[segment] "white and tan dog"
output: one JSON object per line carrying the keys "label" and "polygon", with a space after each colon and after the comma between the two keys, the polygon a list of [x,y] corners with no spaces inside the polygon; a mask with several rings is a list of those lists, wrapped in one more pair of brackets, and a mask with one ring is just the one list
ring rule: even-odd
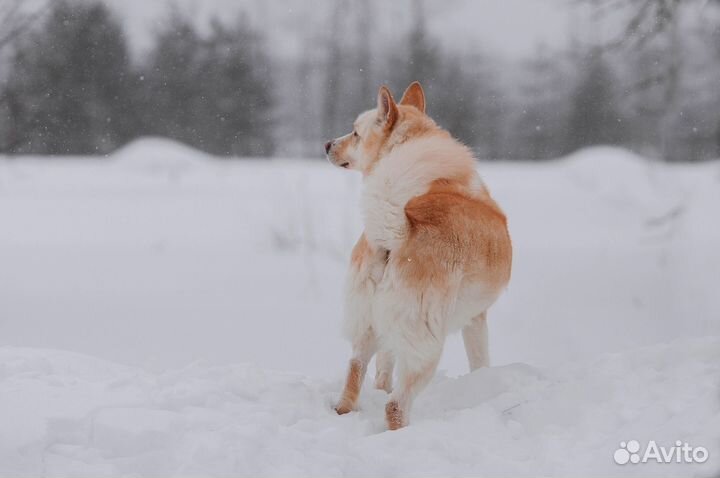
{"label": "white and tan dog", "polygon": [[[377,352],[376,387],[392,393],[386,407],[386,421],[391,430],[407,425],[412,400],[427,384],[435,372],[447,333],[461,329],[471,370],[488,365],[487,311],[507,285],[510,277],[512,250],[504,214],[492,198],[476,171],[476,164],[472,152],[426,115],[424,93],[419,83],[413,82],[397,105],[387,87],[380,87],[376,109],[361,113],[350,133],[325,144],[328,159],[337,166],[360,171],[364,177],[362,200],[364,231],[353,250],[346,293],[345,329],[352,344],[353,353],[344,389],[336,410],[339,415],[355,409],[369,360]],[[392,374],[395,361],[398,366],[398,380],[392,391]]]}

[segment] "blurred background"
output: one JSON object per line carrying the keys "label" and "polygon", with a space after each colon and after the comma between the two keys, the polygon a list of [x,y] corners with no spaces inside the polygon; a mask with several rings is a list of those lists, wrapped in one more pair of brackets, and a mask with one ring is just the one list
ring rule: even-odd
{"label": "blurred background", "polygon": [[672,161],[699,161],[720,155],[720,2],[713,0],[508,0],[430,2],[417,0],[391,2],[216,0],[201,1],[1,0],[0,11],[0,154],[105,155],[140,136],[164,136],[218,156],[320,156],[323,140],[346,132],[357,113],[373,106],[377,85],[388,83],[398,96],[409,82],[418,78],[428,90],[430,115],[487,159],[549,159],[592,144],[622,145],[648,157]]}
{"label": "blurred background", "polygon": [[[377,87],[387,82],[398,97],[411,80],[421,80],[426,90],[429,114],[476,151],[480,173],[507,214],[515,249],[511,286],[490,314],[493,363],[557,364],[678,338],[720,334],[720,306],[715,289],[720,280],[720,164],[720,20],[719,0],[512,0],[294,1],[0,0],[0,345],[60,348],[153,368],[181,366],[198,359],[226,363],[253,361],[264,367],[328,377],[343,374],[349,346],[340,335],[343,284],[349,252],[362,230],[359,177],[330,166],[322,157],[324,140],[348,132],[357,113],[375,106]],[[453,335],[440,368],[454,374],[467,371],[462,344]]]}

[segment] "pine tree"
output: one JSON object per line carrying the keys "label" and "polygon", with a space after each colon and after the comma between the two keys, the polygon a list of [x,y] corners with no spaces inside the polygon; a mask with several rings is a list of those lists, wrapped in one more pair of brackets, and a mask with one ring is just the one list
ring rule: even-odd
{"label": "pine tree", "polygon": [[443,50],[437,41],[427,30],[423,3],[418,0],[413,5],[412,22],[402,49],[390,55],[387,67],[393,91],[400,95],[410,82],[419,80],[425,89],[428,99],[427,113],[441,126],[449,130],[453,135],[466,144],[478,149],[484,157],[497,157],[499,153],[502,100],[499,90],[495,87],[493,73],[486,58],[480,54],[463,57],[454,52]]}
{"label": "pine tree", "polygon": [[545,159],[557,157],[562,152],[565,142],[570,87],[570,77],[563,71],[559,59],[548,52],[542,45],[537,50],[534,56],[525,65],[523,78],[527,81],[520,86],[518,102],[520,106],[513,124],[512,130],[515,136],[512,141],[511,156],[523,159]]}
{"label": "pine tree", "polygon": [[374,106],[378,86],[382,80],[377,78],[373,50],[373,36],[376,35],[374,17],[377,11],[373,2],[351,2],[347,0],[340,0],[333,5],[327,19],[327,28],[323,31],[320,44],[323,58],[313,66],[322,72],[321,89],[318,102],[321,106],[321,129],[325,138],[331,138],[347,133],[353,121],[359,113]]}
{"label": "pine tree", "polygon": [[11,137],[6,144],[9,151],[16,152],[58,154],[88,154],[107,153],[125,142],[134,133],[127,97],[130,72],[127,48],[121,26],[102,3],[84,3],[61,0],[55,3],[43,27],[19,44],[15,54],[5,93],[9,106]]}
{"label": "pine tree", "polygon": [[582,77],[572,98],[572,102],[568,128],[567,150],[572,151],[583,147],[600,144],[621,144],[624,138],[623,129],[624,125],[613,86],[615,83],[612,71],[603,58],[600,50],[594,49],[587,55],[582,68]]}
{"label": "pine tree", "polygon": [[273,149],[272,124],[272,87],[270,63],[264,52],[262,40],[259,34],[251,28],[245,19],[242,18],[231,27],[227,27],[218,21],[213,22],[211,35],[208,41],[202,68],[203,74],[209,81],[204,81],[205,116],[211,120],[198,126],[212,146],[212,151],[217,154],[254,155],[266,156],[271,154]]}
{"label": "pine tree", "polygon": [[156,36],[148,67],[142,76],[144,89],[138,93],[138,103],[140,110],[144,134],[162,136],[202,147],[196,126],[200,118],[198,108],[202,106],[202,73],[200,66],[202,51],[202,42],[193,25],[175,9],[168,20],[166,28]]}
{"label": "pine tree", "polygon": [[189,20],[175,12],[166,30],[160,33],[146,73],[144,98],[151,105],[143,121],[148,132],[184,142],[214,154],[243,156],[248,155],[267,156],[273,152],[272,121],[272,88],[270,63],[263,50],[262,38],[242,18],[230,27],[216,21],[212,22],[210,35],[202,39]]}

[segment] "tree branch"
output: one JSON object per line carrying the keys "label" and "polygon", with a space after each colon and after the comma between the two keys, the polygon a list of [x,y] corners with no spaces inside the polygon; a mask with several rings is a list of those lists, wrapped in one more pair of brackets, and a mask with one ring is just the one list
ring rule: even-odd
{"label": "tree branch", "polygon": [[20,7],[23,0],[15,0],[8,8],[0,22],[0,50],[12,43],[25,31],[31,27],[35,21],[42,17],[49,8],[50,4],[49,0],[44,1],[41,6],[31,13],[25,15],[21,12]]}

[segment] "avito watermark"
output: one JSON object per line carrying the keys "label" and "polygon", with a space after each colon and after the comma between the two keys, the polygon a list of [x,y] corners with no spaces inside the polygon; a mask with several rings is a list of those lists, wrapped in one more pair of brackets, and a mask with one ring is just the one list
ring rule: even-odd
{"label": "avito watermark", "polygon": [[689,443],[677,440],[673,446],[667,447],[658,445],[656,441],[650,440],[642,453],[641,446],[637,440],[631,440],[627,442],[621,442],[619,447],[614,453],[613,457],[616,463],[623,465],[629,463],[634,464],[651,462],[662,463],[703,463],[707,461],[709,455],[707,449],[701,446],[692,447]]}

